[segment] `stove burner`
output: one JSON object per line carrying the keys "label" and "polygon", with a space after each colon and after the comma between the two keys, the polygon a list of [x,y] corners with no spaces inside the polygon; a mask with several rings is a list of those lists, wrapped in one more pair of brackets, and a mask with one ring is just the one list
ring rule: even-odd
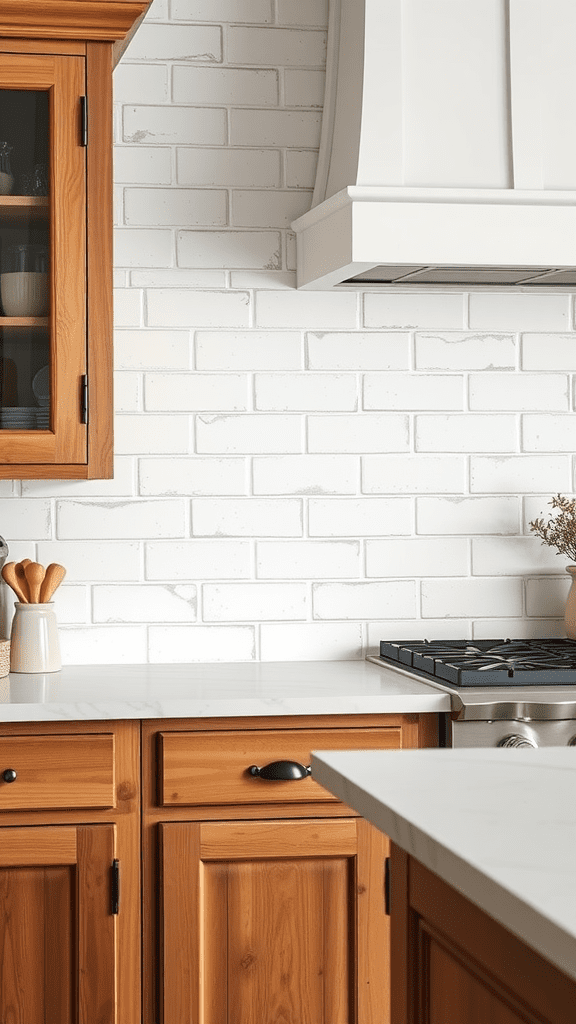
{"label": "stove burner", "polygon": [[392,642],[380,641],[380,656],[385,660],[399,662],[421,675],[435,677],[443,682],[458,686],[520,685],[576,683],[576,642],[568,639],[525,639],[521,640],[482,640],[478,641],[454,640]]}

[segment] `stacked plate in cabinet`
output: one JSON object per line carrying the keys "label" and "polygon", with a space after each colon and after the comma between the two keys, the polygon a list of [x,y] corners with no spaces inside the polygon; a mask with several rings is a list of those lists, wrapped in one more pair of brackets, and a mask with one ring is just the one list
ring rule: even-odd
{"label": "stacked plate in cabinet", "polygon": [[36,407],[19,407],[4,407],[0,409],[0,428],[16,430],[29,429],[35,429],[37,425],[37,415],[39,411]]}

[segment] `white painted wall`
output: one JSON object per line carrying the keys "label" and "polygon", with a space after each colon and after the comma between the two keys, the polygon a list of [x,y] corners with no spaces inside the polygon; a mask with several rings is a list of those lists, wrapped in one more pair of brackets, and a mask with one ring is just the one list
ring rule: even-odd
{"label": "white painted wall", "polygon": [[160,662],[360,658],[382,638],[487,637],[559,634],[568,581],[563,560],[529,534],[527,524],[556,492],[572,493],[576,436],[573,387],[576,353],[573,297],[564,293],[296,293],[290,222],[310,206],[321,118],[326,12],[325,0],[157,0],[116,71],[116,474],[113,482],[0,482],[0,532],[10,543],[11,557],[63,562],[69,573],[56,601],[65,663]]}

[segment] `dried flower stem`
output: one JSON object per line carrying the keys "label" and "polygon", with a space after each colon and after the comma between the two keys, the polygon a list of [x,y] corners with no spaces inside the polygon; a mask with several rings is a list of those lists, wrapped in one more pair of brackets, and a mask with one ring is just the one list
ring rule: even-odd
{"label": "dried flower stem", "polygon": [[557,553],[567,555],[572,561],[576,563],[576,499],[570,499],[558,494],[552,498],[549,504],[560,512],[554,517],[550,516],[547,522],[542,518],[538,518],[529,523],[530,529],[539,536],[544,544],[558,548]]}

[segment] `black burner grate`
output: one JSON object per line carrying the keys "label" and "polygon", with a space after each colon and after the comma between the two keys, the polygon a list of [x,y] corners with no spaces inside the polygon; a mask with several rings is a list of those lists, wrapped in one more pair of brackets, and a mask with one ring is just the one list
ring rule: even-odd
{"label": "black burner grate", "polygon": [[380,656],[385,660],[398,663],[425,677],[433,677],[442,682],[457,686],[482,686],[568,684],[576,683],[576,642],[568,639],[525,639],[521,640],[456,640],[380,642]]}

